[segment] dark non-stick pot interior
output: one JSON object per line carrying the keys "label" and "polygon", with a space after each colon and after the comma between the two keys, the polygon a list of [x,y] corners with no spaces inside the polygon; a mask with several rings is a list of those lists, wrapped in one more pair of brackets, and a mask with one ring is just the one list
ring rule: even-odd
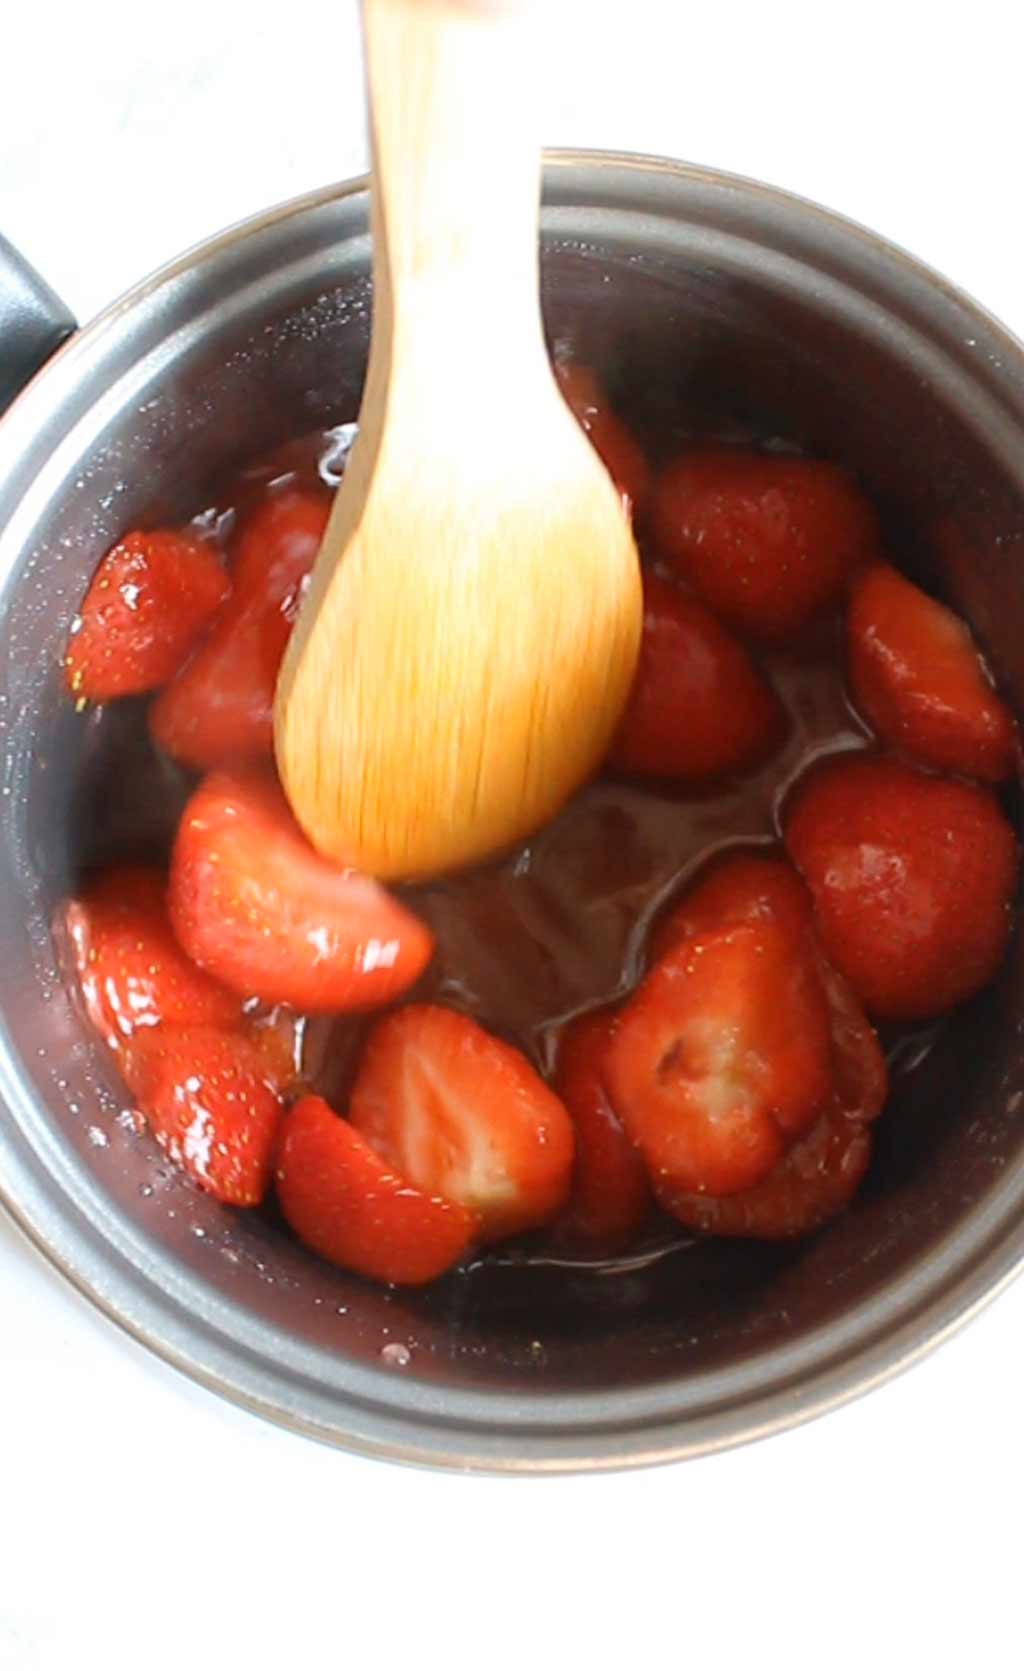
{"label": "dark non-stick pot interior", "polygon": [[[997,987],[945,1028],[922,1068],[898,1081],[866,1189],[842,1220],[792,1250],[705,1242],[610,1270],[503,1260],[411,1296],[372,1288],[306,1256],[272,1219],[225,1212],[184,1183],[123,1117],[124,1093],[66,994],[50,922],[81,866],[121,830],[160,839],[184,782],[144,749],[138,710],[75,713],[62,694],[57,665],[69,621],[97,556],[123,527],[193,511],[203,485],[276,441],[355,416],[369,335],[365,197],[358,193],[309,201],[183,266],[72,351],[6,424],[0,710],[4,739],[0,1000],[9,1038],[7,1140],[26,1198],[13,1204],[60,1253],[61,1221],[78,1237],[78,1275],[130,1323],[209,1376],[314,1428],[371,1442],[376,1403],[448,1432],[442,1447],[457,1455],[466,1423],[479,1430],[469,1451],[511,1456],[542,1428],[587,1428],[594,1453],[643,1447],[597,1431],[675,1415],[759,1398],[769,1377],[799,1404],[799,1349],[812,1344],[818,1368],[843,1359],[875,1329],[900,1324],[986,1250],[985,1215],[999,1229],[1011,1208],[1004,1196],[1024,1135],[1022,962],[1015,950]],[[549,174],[543,272],[551,337],[598,367],[656,458],[686,426],[780,437],[851,465],[882,508],[893,553],[969,615],[1005,689],[1024,710],[1022,374],[1004,337],[898,255],[790,200],[694,172],[590,164],[560,165]]]}

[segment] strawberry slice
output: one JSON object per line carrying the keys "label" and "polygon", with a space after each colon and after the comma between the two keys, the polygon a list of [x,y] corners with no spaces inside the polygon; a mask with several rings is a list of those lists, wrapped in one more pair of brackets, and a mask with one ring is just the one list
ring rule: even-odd
{"label": "strawberry slice", "polygon": [[569,1196],[573,1159],[573,1131],[566,1109],[518,1051],[491,1035],[466,1016],[436,1005],[410,1005],[379,1021],[369,1037],[350,1101],[350,1121],[389,1166],[423,1191],[457,1202],[480,1217],[482,1238],[492,1240],[537,1227],[553,1217]]}
{"label": "strawberry slice", "polygon": [[194,536],[171,530],[130,531],[104,555],[95,573],[70,634],[65,655],[65,671],[69,689],[76,698],[99,702],[153,691],[174,675],[227,596],[231,587],[215,549]]}
{"label": "strawberry slice", "polygon": [[65,921],[86,1011],[93,1026],[111,1049],[117,1050],[140,1029],[151,1029],[162,1023],[181,1025],[195,1023],[231,1027],[241,1019],[240,998],[189,960],[176,940],[167,913],[165,876],[157,869],[144,866],[120,866],[99,873],[65,909]]}
{"label": "strawberry slice", "polygon": [[182,764],[200,770],[221,764],[270,757],[273,744],[273,699],[280,665],[296,617],[305,580],[315,560],[330,511],[330,494],[289,488],[269,496],[248,520],[239,542],[232,593],[205,643],[154,703],[150,711],[150,729],[157,744]]}
{"label": "strawberry slice", "polygon": [[432,955],[433,941],[429,929],[369,877],[326,861],[306,841],[275,779],[267,769],[214,772],[203,781],[185,808],[173,850],[169,888],[170,919],[185,951],[204,969],[243,995],[258,994],[266,1003],[285,1003],[309,1014],[371,1008],[395,998],[418,978]]}
{"label": "strawberry slice", "polygon": [[157,1141],[175,1163],[183,1167],[203,1190],[226,1204],[242,1207],[258,1205],[266,1192],[283,1104],[261,1053],[244,1034],[213,1027],[176,1027],[163,1025],[149,1035],[137,1035],[124,1059],[125,1078]]}
{"label": "strawberry slice", "polygon": [[791,864],[781,857],[747,853],[730,855],[715,863],[661,924],[652,940],[652,955],[657,959],[698,933],[726,925],[773,920],[779,924],[791,942],[814,960],[829,1008],[833,1068],[840,1105],[851,1118],[871,1120],[881,1113],[887,1093],[887,1070],[878,1038],[848,981],[827,961],[817,936],[812,895]]}
{"label": "strawberry slice", "polygon": [[1012,714],[994,690],[988,671],[964,621],[886,564],[876,564],[861,575],[853,588],[847,620],[848,669],[853,700],[880,738],[926,764],[996,783],[1012,775],[1017,748]]}
{"label": "strawberry slice", "polygon": [[432,1281],[463,1257],[478,1231],[477,1220],[466,1208],[416,1188],[389,1169],[360,1134],[318,1096],[305,1096],[283,1118],[276,1167],[277,1194],[285,1217],[302,1242],[326,1259],[364,1276],[389,1283],[419,1285]]}
{"label": "strawberry slice", "polygon": [[804,944],[814,959],[828,1004],[832,1051],[833,1093],[828,1107],[760,1182],[738,1193],[719,1196],[679,1190],[670,1180],[654,1179],[658,1203],[690,1228],[722,1236],[784,1239],[809,1233],[842,1210],[858,1189],[871,1155],[871,1137],[864,1127],[882,1112],[887,1093],[887,1070],[878,1039],[847,981],[827,962],[816,940],[811,896],[788,862],[764,855],[737,855],[719,862],[663,924],[656,940],[660,956],[691,936],[724,923],[776,921],[793,944]]}
{"label": "strawberry slice", "polygon": [[613,1241],[627,1237],[642,1225],[652,1206],[650,1185],[642,1158],[630,1142],[610,1102],[604,1080],[604,1058],[617,1023],[614,1013],[606,1011],[582,1016],[567,1028],[561,1040],[555,1086],[569,1114],[575,1133],[575,1166],[565,1227],[589,1239]]}
{"label": "strawberry slice", "polygon": [[643,450],[624,422],[612,409],[595,373],[586,366],[558,360],[555,364],[556,375],[567,403],[591,441],[619,491],[627,512],[636,513],[642,506],[650,490],[651,472]]}
{"label": "strawberry slice", "polygon": [[778,699],[745,650],[699,601],[685,597],[677,588],[649,572],[644,575],[644,617],[640,655],[632,691],[610,755],[610,764],[620,770],[697,782],[746,770],[763,760],[782,739],[785,718]]}
{"label": "strawberry slice", "polygon": [[803,1137],[799,1138],[766,1177],[752,1187],[724,1197],[686,1193],[668,1185],[655,1189],[661,1206],[689,1228],[724,1237],[782,1240],[797,1238],[816,1230],[848,1206],[864,1177],[871,1157],[872,1139],[869,1128],[833,1107],[823,1114]]}
{"label": "strawberry slice", "polygon": [[819,461],[718,447],[688,452],[664,472],[652,497],[652,525],[658,545],[710,607],[735,628],[760,640],[774,641],[797,634],[819,614],[839,602],[849,576],[858,564],[877,558],[879,537],[876,518],[870,505],[841,468]]}
{"label": "strawberry slice", "polygon": [[778,921],[766,919],[709,928],[681,941],[656,964],[622,1012],[605,1060],[605,1076],[613,1105],[658,1187],[727,1196],[757,1184],[822,1111],[833,1089],[829,1011],[815,961],[806,940],[796,940]]}
{"label": "strawberry slice", "polygon": [[992,792],[966,783],[941,779],[891,759],[863,756],[836,760],[814,771],[796,791],[786,817],[786,845],[812,891],[820,936],[827,955],[872,1014],[911,1021],[937,1015],[975,993],[995,975],[1007,943],[1019,856],[1014,835]]}
{"label": "strawberry slice", "polygon": [[852,987],[843,975],[821,953],[819,965],[830,1013],[833,1052],[834,1104],[846,1119],[869,1124],[883,1112],[888,1092],[888,1069],[879,1039]]}
{"label": "strawberry slice", "polygon": [[739,924],[771,919],[778,921],[797,940],[813,930],[813,905],[810,894],[795,869],[784,859],[759,853],[730,854],[711,864],[681,901],[658,924],[651,939],[651,960],[657,961],[679,944],[701,931],[727,924]]}
{"label": "strawberry slice", "polygon": [[[778,1237],[802,1235],[842,1209],[858,1187],[870,1155],[870,1141],[862,1127],[881,1113],[887,1094],[887,1067],[876,1035],[847,982],[827,962],[816,943],[810,894],[792,867],[782,859],[758,855],[731,856],[718,863],[662,925],[654,942],[659,959],[695,934],[733,924],[777,921],[792,944],[802,944],[815,959],[829,1007],[834,1090],[831,1105],[759,1183],[734,1195],[714,1196],[684,1192],[655,1175],[655,1192],[661,1205],[691,1228],[726,1235]],[[649,1208],[650,1191],[642,1167],[639,1180],[644,1192],[634,1218],[616,1216],[616,1206],[629,1200],[638,1156],[625,1137],[604,1085],[604,1059],[616,1022],[608,1012],[584,1018],[569,1029],[563,1042],[557,1084],[577,1128],[577,1168],[573,1199],[580,1228],[604,1234],[635,1229]]]}

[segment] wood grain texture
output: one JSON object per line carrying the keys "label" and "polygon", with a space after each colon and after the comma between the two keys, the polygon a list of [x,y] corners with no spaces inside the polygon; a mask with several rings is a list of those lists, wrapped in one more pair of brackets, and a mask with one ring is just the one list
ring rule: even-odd
{"label": "wood grain texture", "polygon": [[526,12],[473,13],[454,0],[363,0],[373,151],[374,325],[360,433],[283,668],[277,696],[276,743],[281,778],[301,824],[321,851],[385,877],[418,876],[464,865],[522,836],[549,817],[600,761],[616,724],[635,668],[640,628],[639,571],[634,541],[616,491],[561,397],[549,366],[541,325],[538,277],[539,145],[530,112],[530,61],[537,44]]}

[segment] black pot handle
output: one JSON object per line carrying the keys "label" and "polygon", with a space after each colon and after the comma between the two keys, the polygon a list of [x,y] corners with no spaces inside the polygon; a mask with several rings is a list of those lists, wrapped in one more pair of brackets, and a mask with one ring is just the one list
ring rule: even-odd
{"label": "black pot handle", "polygon": [[0,413],[8,405],[56,349],[76,329],[76,321],[55,293],[0,233]]}

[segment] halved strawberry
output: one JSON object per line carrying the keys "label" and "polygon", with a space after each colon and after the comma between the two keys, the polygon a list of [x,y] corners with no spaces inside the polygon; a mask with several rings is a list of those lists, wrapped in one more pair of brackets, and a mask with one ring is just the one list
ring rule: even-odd
{"label": "halved strawberry", "polygon": [[725,926],[771,920],[778,923],[792,943],[814,962],[828,1004],[835,1092],[845,1113],[859,1120],[873,1120],[882,1112],[887,1092],[887,1074],[884,1056],[876,1034],[849,983],[826,958],[817,934],[812,896],[795,869],[784,857],[759,853],[730,854],[714,863],[663,921],[652,938],[652,955],[656,959],[700,932]]}
{"label": "halved strawberry", "polygon": [[872,1150],[872,1134],[865,1124],[847,1117],[833,1107],[819,1117],[806,1134],[797,1140],[766,1177],[750,1188],[724,1197],[687,1193],[666,1185],[656,1189],[660,1205],[689,1228],[719,1236],[779,1240],[791,1239],[811,1233],[843,1210],[854,1196],[867,1170]]}
{"label": "halved strawberry", "polygon": [[147,1035],[136,1035],[123,1060],[126,1080],[155,1137],[171,1159],[183,1167],[206,1192],[233,1206],[254,1206],[262,1200],[269,1182],[272,1160],[283,1104],[261,1053],[245,1035],[213,1027],[176,1027],[164,1025]]}
{"label": "halved strawberry", "polygon": [[699,601],[684,596],[679,589],[649,572],[644,575],[644,618],[640,656],[631,694],[611,750],[610,763],[621,770],[696,782],[745,770],[760,762],[782,739],[785,718],[779,700],[745,649]]}
{"label": "halved strawberry", "polygon": [[88,1018],[110,1048],[117,1050],[140,1029],[152,1029],[160,1024],[233,1026],[241,1017],[240,997],[196,966],[180,948],[168,919],[166,878],[157,868],[145,866],[117,866],[95,875],[65,909],[64,917]]}
{"label": "halved strawberry", "polygon": [[479,1215],[483,1237],[489,1241],[545,1224],[565,1203],[570,1189],[574,1147],[572,1125],[563,1105],[521,1054],[460,1013],[435,1005],[410,1005],[381,1020],[370,1034],[350,1101],[350,1120],[388,1165],[419,1188],[458,1203]]}
{"label": "halved strawberry", "polygon": [[892,759],[860,756],[839,758],[815,770],[795,792],[786,815],[785,842],[811,890],[824,951],[872,1014],[911,1021],[936,1015],[974,994],[994,976],[1006,948],[1019,855],[1014,834],[990,790],[933,776]]}
{"label": "halved strawberry", "polygon": [[268,497],[246,523],[239,541],[232,594],[202,647],[155,701],[150,711],[151,732],[158,745],[180,762],[195,769],[271,756],[273,741],[273,700],[279,668],[298,610],[303,583],[314,563],[330,511],[330,495],[289,487]]}
{"label": "halved strawberry", "polygon": [[650,1185],[642,1157],[630,1142],[609,1099],[604,1080],[604,1059],[618,1019],[612,1012],[604,1011],[583,1016],[571,1024],[562,1036],[554,1085],[570,1116],[575,1134],[575,1166],[566,1217],[567,1228],[591,1239],[612,1240],[628,1236],[642,1225],[652,1206]]}
{"label": "halved strawberry", "polygon": [[324,860],[307,842],[270,770],[251,768],[234,772],[213,772],[202,782],[184,810],[172,856],[169,889],[170,918],[183,948],[197,963],[238,992],[312,1013],[372,1008],[396,997],[419,977],[433,952],[431,931],[372,879]]}
{"label": "halved strawberry", "polygon": [[627,509],[635,514],[647,497],[651,480],[650,467],[640,445],[624,422],[612,409],[595,373],[584,365],[555,360],[555,370],[567,403],[591,441],[618,489]]}
{"label": "halved strawberry", "polygon": [[660,551],[674,563],[712,609],[739,630],[761,640],[776,640],[799,633],[815,616],[839,601],[849,577],[859,563],[878,558],[879,536],[875,512],[844,471],[833,465],[808,459],[716,447],[687,452],[665,471],[656,486],[652,504],[652,524]]}
{"label": "halved strawberry", "polygon": [[660,955],[699,932],[726,923],[775,921],[792,943],[807,947],[818,971],[829,1012],[833,1090],[828,1107],[758,1183],[737,1193],[721,1196],[682,1191],[669,1180],[655,1178],[655,1192],[660,1204],[689,1227],[719,1235],[780,1239],[806,1234],[839,1212],[854,1195],[869,1162],[872,1141],[865,1127],[881,1113],[887,1095],[887,1071],[879,1040],[847,981],[828,963],[816,939],[811,895],[786,860],[759,854],[729,856],[717,864],[663,923],[657,941]]}
{"label": "halved strawberry", "polygon": [[828,960],[822,952],[819,965],[830,1012],[834,1082],[833,1104],[849,1120],[870,1123],[883,1112],[888,1092],[888,1073],[886,1061],[879,1039],[850,983]]}
{"label": "halved strawberry", "polygon": [[727,854],[714,862],[698,878],[679,903],[657,925],[650,941],[651,961],[655,961],[702,929],[774,918],[792,935],[802,937],[813,928],[813,904],[809,891],[792,865],[777,855],[743,852]]}
{"label": "halved strawberry", "polygon": [[657,1186],[717,1195],[736,1193],[759,1182],[824,1108],[833,1088],[829,1011],[815,960],[806,942],[796,939],[773,918],[702,929],[679,943],[656,964],[622,1012],[605,1060],[605,1076],[613,1105],[632,1141],[639,1147]]}
{"label": "halved strawberry", "polygon": [[275,1171],[277,1193],[286,1220],[304,1243],[327,1260],[375,1280],[410,1285],[429,1283],[462,1258],[479,1229],[474,1215],[461,1206],[416,1188],[390,1169],[352,1126],[337,1116],[322,1098],[310,1095],[298,1102],[283,1118]]}
{"label": "halved strawberry", "polygon": [[74,697],[98,702],[152,691],[174,675],[228,594],[231,586],[217,553],[210,545],[190,534],[169,530],[130,531],[106,553],[95,572],[70,635],[64,657],[67,683]]}
{"label": "halved strawberry", "polygon": [[1012,715],[997,693],[965,622],[888,565],[876,564],[859,577],[852,591],[847,622],[848,669],[853,700],[880,738],[927,764],[996,783],[1012,775],[1015,762],[1015,729]]}

